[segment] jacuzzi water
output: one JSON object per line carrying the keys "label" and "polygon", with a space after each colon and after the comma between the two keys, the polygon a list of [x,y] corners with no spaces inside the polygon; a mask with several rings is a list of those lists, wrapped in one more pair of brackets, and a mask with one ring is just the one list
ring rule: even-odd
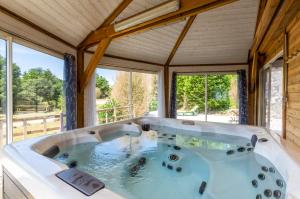
{"label": "jacuzzi water", "polygon": [[[67,165],[76,160],[76,168],[92,175],[104,182],[106,187],[124,197],[130,199],[201,199],[232,199],[279,198],[285,198],[285,182],[274,166],[265,158],[253,152],[253,148],[248,139],[234,136],[209,133],[204,133],[194,132],[159,126],[151,126],[152,131],[145,132],[139,137],[131,137],[127,135],[103,143],[92,142],[76,145],[61,149],[60,153],[53,158]],[[200,188],[202,183],[207,185]]]}

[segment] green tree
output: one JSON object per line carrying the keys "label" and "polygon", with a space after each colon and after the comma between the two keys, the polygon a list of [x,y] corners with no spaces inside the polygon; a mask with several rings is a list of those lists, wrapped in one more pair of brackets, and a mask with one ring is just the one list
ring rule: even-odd
{"label": "green tree", "polygon": [[[205,108],[205,83],[206,79],[205,75],[188,75],[190,76],[179,75],[177,78],[177,105],[179,109],[188,110],[193,109],[191,108],[197,107],[199,112],[203,112]],[[230,75],[223,75],[208,75],[207,80],[208,83],[207,88],[208,110],[211,111],[221,111],[226,110],[230,108],[230,100],[229,93],[231,84],[230,84],[232,76]]]}
{"label": "green tree", "polygon": [[52,107],[54,107],[58,108],[59,103],[62,93],[62,80],[61,80],[54,75],[53,75],[49,69],[45,70],[41,68],[34,68],[24,73],[24,74],[21,81],[22,89],[21,95],[23,100],[24,100],[30,103],[34,103],[36,111],[38,111],[38,104],[45,102]]}
{"label": "green tree", "polygon": [[104,77],[97,74],[96,79],[96,88],[100,89],[99,90],[99,95],[97,96],[101,99],[108,97],[110,95],[111,89],[109,85],[109,83]]}

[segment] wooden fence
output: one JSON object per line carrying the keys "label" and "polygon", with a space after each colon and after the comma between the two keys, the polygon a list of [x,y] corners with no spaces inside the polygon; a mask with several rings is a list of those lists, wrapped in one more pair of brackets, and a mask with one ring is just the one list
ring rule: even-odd
{"label": "wooden fence", "polygon": [[[123,106],[121,107],[105,108],[96,110],[97,116],[97,120],[99,124],[114,122],[121,120],[128,119],[136,117],[135,116],[133,112],[133,106]],[[101,119],[100,115],[102,112],[104,115],[103,119],[102,117]],[[125,115],[124,113],[125,111]],[[121,113],[123,114],[120,114]]]}
{"label": "wooden fence", "polygon": [[[65,114],[61,113],[57,113],[59,114],[49,114],[38,116],[15,116],[13,119],[13,137],[20,137],[25,138],[29,136],[29,135],[38,134],[46,134],[50,132],[59,131],[65,130],[64,121]],[[2,130],[6,122],[5,119],[0,119],[0,130]]]}
{"label": "wooden fence", "polygon": [[[65,124],[64,119],[66,115],[62,113],[58,113],[56,114],[49,114],[34,116],[18,115],[13,117],[13,136],[14,140],[19,140],[24,139],[28,137],[34,137],[36,133],[36,135],[42,135],[50,133],[57,131],[61,131],[65,130]],[[125,106],[121,107],[118,107],[99,109],[96,110],[97,115],[98,123],[102,124],[107,123],[114,122],[126,119],[134,118],[133,106]],[[5,128],[6,122],[5,118],[0,118],[0,129],[1,133],[5,132],[2,130]],[[5,133],[0,136],[0,141],[2,144],[1,139],[5,138]],[[99,117],[102,112],[102,117]]]}

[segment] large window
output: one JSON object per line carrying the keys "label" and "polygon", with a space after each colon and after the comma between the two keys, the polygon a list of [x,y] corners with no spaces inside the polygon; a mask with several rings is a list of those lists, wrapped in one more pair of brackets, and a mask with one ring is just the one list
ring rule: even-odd
{"label": "large window", "polygon": [[180,74],[177,78],[177,93],[176,97],[177,107],[177,118],[182,119],[188,119],[202,121],[207,121],[227,123],[238,123],[238,105],[237,74],[234,73],[230,74],[215,74],[207,73],[205,74],[186,75]]}
{"label": "large window", "polygon": [[27,138],[33,137],[44,134],[50,134],[59,131],[61,127],[61,122],[63,106],[63,96],[62,92],[63,80],[63,60],[40,52],[15,43],[13,43],[12,50],[13,54],[12,75],[12,85],[13,101],[12,105],[13,117],[13,141],[18,141]]}
{"label": "large window", "polygon": [[158,92],[157,83],[157,74],[135,72],[131,72],[107,69],[96,69],[96,107],[98,122],[99,124],[107,123],[148,115],[157,116],[157,108],[158,104],[157,99]]}
{"label": "large window", "polygon": [[261,71],[261,86],[262,84],[261,96],[262,108],[260,113],[261,117],[261,125],[267,128],[281,136],[282,130],[282,100],[283,68],[283,61],[281,57],[274,62],[265,66]]}

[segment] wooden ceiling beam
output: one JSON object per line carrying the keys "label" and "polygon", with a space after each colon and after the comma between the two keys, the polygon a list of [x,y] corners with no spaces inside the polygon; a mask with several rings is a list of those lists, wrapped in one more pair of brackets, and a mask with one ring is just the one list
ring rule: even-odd
{"label": "wooden ceiling beam", "polygon": [[252,58],[255,52],[258,48],[262,41],[275,15],[277,10],[280,5],[281,0],[268,0],[265,5],[263,9],[263,12],[260,14],[261,11],[259,11],[258,16],[259,14],[262,15],[258,17],[258,24],[256,28],[256,30],[253,41],[250,53],[250,59]]}
{"label": "wooden ceiling beam", "polygon": [[265,53],[269,47],[269,44],[273,42],[277,41],[280,36],[285,34],[284,33],[285,29],[290,21],[300,12],[300,1],[298,0],[284,0],[274,19],[267,32],[264,39],[258,49],[260,53]]}
{"label": "wooden ceiling beam", "polygon": [[115,38],[125,36],[139,32],[148,30],[152,28],[160,26],[180,20],[209,10],[223,6],[238,0],[184,0],[180,0],[180,9],[176,11],[156,18],[134,26],[123,30],[118,32],[114,31],[114,25],[105,26],[97,30],[90,34],[86,40],[79,45],[79,48],[87,48],[92,46],[96,44],[101,40],[108,37]]}
{"label": "wooden ceiling beam", "polygon": [[86,37],[77,47],[77,48],[81,48],[84,47],[86,49],[84,45],[91,36],[92,34],[93,36],[94,32],[99,30],[104,27],[111,25],[111,24],[119,15],[132,1],[133,0],[123,0],[117,7],[104,21],[95,31],[91,31]]}
{"label": "wooden ceiling beam", "polygon": [[189,18],[184,27],[175,44],[171,52],[168,57],[167,62],[166,60],[165,67],[166,65],[168,66],[171,62],[180,45],[188,32],[194,21],[196,17],[196,15],[194,15],[190,17]]}
{"label": "wooden ceiling beam", "polygon": [[83,74],[83,76],[80,80],[80,92],[82,92],[88,83],[92,76],[97,66],[104,54],[111,41],[111,38],[106,38],[102,40],[101,40],[97,47],[97,48],[90,61],[88,65]]}
{"label": "wooden ceiling beam", "polygon": [[179,64],[169,65],[169,67],[198,67],[213,66],[235,66],[248,65],[248,63],[246,62],[243,62],[239,63],[218,63],[202,64],[204,63],[200,64]]}
{"label": "wooden ceiling beam", "polygon": [[51,38],[56,40],[74,49],[77,47],[70,43],[56,35],[39,26],[32,22],[17,14],[0,5],[0,12],[1,12],[9,16],[34,29],[50,37]]}

